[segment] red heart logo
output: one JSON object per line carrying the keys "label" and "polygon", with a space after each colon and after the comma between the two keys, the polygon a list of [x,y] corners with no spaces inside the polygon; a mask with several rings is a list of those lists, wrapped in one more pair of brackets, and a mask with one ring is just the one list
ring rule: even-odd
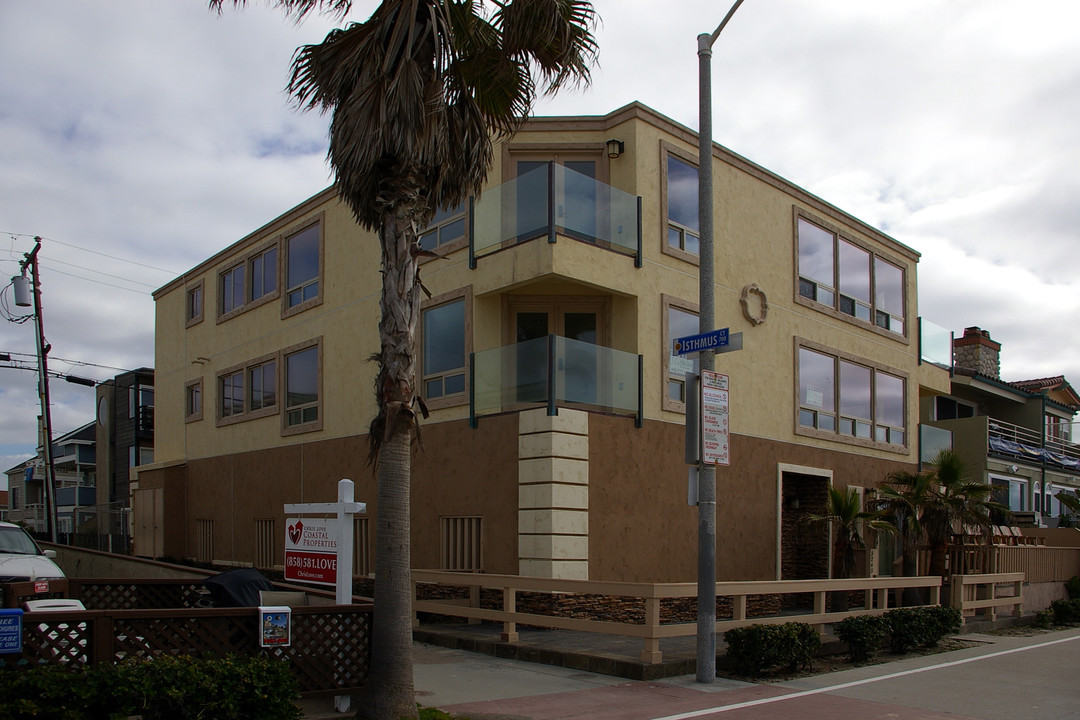
{"label": "red heart logo", "polygon": [[295,525],[288,526],[288,534],[291,541],[294,545],[298,544],[302,536],[303,528],[302,521],[298,520]]}

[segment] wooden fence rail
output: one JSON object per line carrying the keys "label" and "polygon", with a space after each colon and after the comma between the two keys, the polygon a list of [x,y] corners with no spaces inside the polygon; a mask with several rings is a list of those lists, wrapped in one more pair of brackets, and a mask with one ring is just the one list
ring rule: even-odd
{"label": "wooden fence rail", "polygon": [[962,575],[1008,573],[1020,572],[1025,574],[1027,582],[1063,582],[1080,573],[1080,548],[1025,545],[992,545],[968,544],[950,546],[949,568],[951,573]]}
{"label": "wooden fence rail", "polygon": [[[1012,608],[1010,614],[1019,618],[1023,609],[1023,593],[1022,588],[1025,578],[1023,572],[1007,573],[960,575],[951,575],[950,592],[950,606],[960,609],[963,616],[975,615],[983,619],[992,620],[996,619],[999,608],[1008,607]],[[1008,594],[998,594],[1008,589]]]}
{"label": "wooden fence rail", "polygon": [[[697,598],[697,583],[656,584],[584,581],[424,570],[413,570],[414,612],[418,612],[503,623],[502,640],[510,642],[518,641],[517,624],[641,638],[644,644],[640,657],[643,663],[660,663],[662,659],[659,643],[662,638],[696,636],[696,622],[661,621],[662,601]],[[731,617],[716,620],[716,633],[751,624],[776,624],[794,621],[804,622],[822,629],[825,624],[837,622],[849,616],[884,613],[890,607],[888,595],[906,588],[926,589],[930,605],[939,605],[941,598],[941,577],[896,578],[885,577],[836,580],[810,580],[716,583],[716,597],[731,598]],[[624,600],[629,597],[645,605],[641,621],[604,620],[518,611],[518,601],[526,593],[595,595]],[[778,611],[773,614],[750,616],[748,610],[750,599],[761,596],[801,596],[810,600],[805,609],[787,612]],[[827,595],[838,592],[863,594],[864,605],[843,611],[827,610]],[[429,599],[421,596],[430,593],[431,586],[463,588],[468,594],[460,598]],[[481,603],[482,590],[500,592],[498,603]]]}

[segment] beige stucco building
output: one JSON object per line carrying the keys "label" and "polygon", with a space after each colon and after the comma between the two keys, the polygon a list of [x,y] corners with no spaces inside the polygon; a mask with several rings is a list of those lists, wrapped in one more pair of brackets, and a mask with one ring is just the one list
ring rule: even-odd
{"label": "beige stucco building", "polygon": [[[697,135],[645,106],[633,104],[601,117],[536,118],[497,152],[486,191],[470,205],[438,216],[421,243],[444,257],[423,264],[422,281],[430,291],[418,332],[419,385],[432,411],[413,461],[413,565],[504,573],[615,580],[692,581],[696,571],[696,508],[688,506],[684,452],[685,374],[694,361],[671,356],[672,338],[697,333]],[[285,503],[330,501],[343,476],[357,482],[357,498],[378,513],[364,432],[375,412],[371,356],[378,348],[379,253],[376,238],[358,225],[329,189],[300,204],[156,291],[156,463],[141,469],[133,503],[138,554],[269,565],[282,564]],[[716,324],[743,335],[743,350],[716,356],[716,369],[730,377],[730,465],[718,468],[718,576],[730,580],[824,576],[828,573],[827,546],[797,518],[821,506],[827,485],[870,487],[893,468],[919,466],[919,396],[949,392],[948,371],[920,360],[916,251],[726,149],[714,147]],[[365,523],[361,520],[357,571],[371,570]]]}

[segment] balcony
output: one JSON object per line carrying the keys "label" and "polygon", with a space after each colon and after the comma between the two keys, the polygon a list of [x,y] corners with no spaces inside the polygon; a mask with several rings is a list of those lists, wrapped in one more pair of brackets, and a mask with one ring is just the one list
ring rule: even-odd
{"label": "balcony", "polygon": [[479,417],[545,406],[549,415],[555,415],[559,406],[634,418],[636,426],[640,427],[642,418],[642,356],[554,335],[470,354],[470,423],[475,428]]}
{"label": "balcony", "polygon": [[952,368],[952,347],[953,335],[951,331],[919,317],[919,340],[920,362],[933,364],[948,370]]}
{"label": "balcony", "polygon": [[545,238],[553,244],[560,235],[634,258],[636,267],[641,267],[641,199],[558,164],[550,162],[510,181],[489,189],[470,205],[469,266],[475,270],[477,259],[528,241]]}
{"label": "balcony", "polygon": [[1040,432],[989,417],[988,422],[987,445],[988,451],[992,454],[1053,467],[1059,467],[1071,471],[1080,470],[1080,445],[1057,438],[1043,438]]}

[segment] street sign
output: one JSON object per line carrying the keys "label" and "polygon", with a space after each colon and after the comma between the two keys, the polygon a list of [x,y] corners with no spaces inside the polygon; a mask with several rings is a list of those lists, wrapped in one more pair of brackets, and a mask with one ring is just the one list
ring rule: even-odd
{"label": "street sign", "polygon": [[728,328],[723,328],[715,331],[679,338],[673,341],[672,354],[676,356],[691,354],[711,350],[717,353],[725,353],[742,349],[742,332],[730,333]]}
{"label": "street sign", "polygon": [[673,355],[683,355],[708,350],[713,350],[729,345],[729,328],[723,328],[710,332],[677,338],[673,344]]}

